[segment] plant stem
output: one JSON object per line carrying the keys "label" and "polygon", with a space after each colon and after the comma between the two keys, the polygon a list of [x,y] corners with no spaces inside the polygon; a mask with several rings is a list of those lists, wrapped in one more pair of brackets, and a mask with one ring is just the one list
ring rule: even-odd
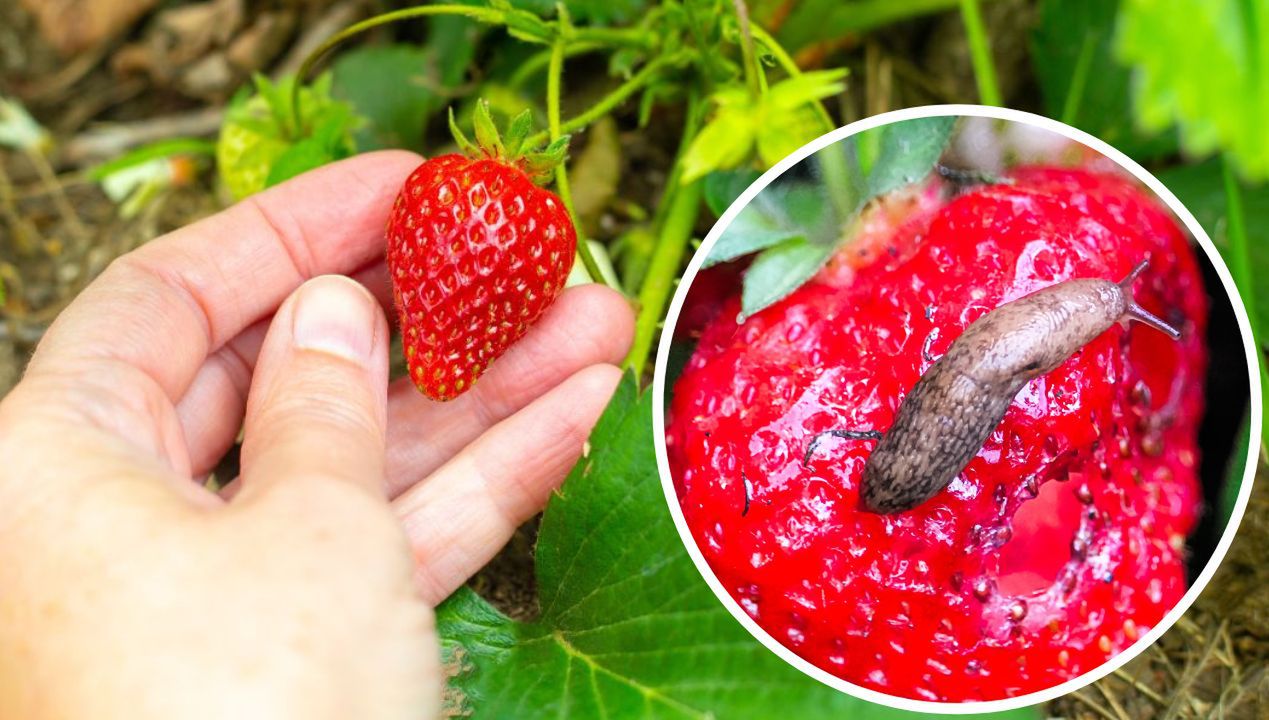
{"label": "plant stem", "polygon": [[[548,67],[553,50],[545,50],[531,56],[519,66],[507,81],[508,88],[519,89],[537,73]],[[569,43],[565,51],[565,59],[603,49],[598,43],[587,42],[585,43]]]}
{"label": "plant stem", "polygon": [[[557,191],[571,219],[575,229],[577,254],[591,279],[596,282],[606,284],[607,282],[592,254],[584,233],[584,229],[575,211],[568,179],[566,163],[562,162],[555,167],[555,179]],[[549,137],[552,141],[561,137],[560,105],[563,65],[567,40],[562,33],[553,42],[548,66],[547,87],[547,108]]]}
{"label": "plant stem", "polygon": [[1250,248],[1246,232],[1241,187],[1228,158],[1222,158],[1222,167],[1226,200],[1226,236],[1229,248],[1228,257],[1230,270],[1239,293],[1243,300],[1252,333],[1258,372],[1261,382],[1262,400],[1269,401],[1269,376],[1266,372],[1261,330],[1252,277]]}
{"label": "plant stem", "polygon": [[672,291],[696,221],[702,192],[701,181],[697,180],[685,185],[681,185],[674,194],[666,220],[659,234],[658,243],[650,260],[646,276],[638,297],[639,311],[634,340],[625,364],[634,370],[637,376],[642,374],[652,350],[652,345]]}
{"label": "plant stem", "polygon": [[754,49],[754,43],[746,0],[733,0],[733,6],[741,31],[741,45],[744,74],[748,88],[752,97],[758,99],[761,95],[763,90],[760,80],[760,72]]}
{"label": "plant stem", "polygon": [[1083,42],[1073,70],[1060,121],[1073,126],[1078,116],[1091,65],[1096,38],[1091,35],[1086,35]]}
{"label": "plant stem", "polygon": [[978,0],[961,0],[960,4],[962,17],[966,30],[976,82],[981,102],[986,105],[1001,106],[1002,102],[990,46],[981,16]]}
{"label": "plant stem", "polygon": [[689,101],[686,121],[676,162],[668,180],[661,208],[664,212],[656,223],[657,244],[650,259],[646,274],[638,296],[638,315],[633,343],[624,365],[634,370],[637,376],[641,376],[646,366],[658,328],[677,277],[695,225],[702,194],[702,185],[699,180],[685,185],[680,183],[682,172],[682,159],[696,135],[700,120],[701,101],[698,94],[693,92]]}
{"label": "plant stem", "polygon": [[[680,55],[662,56],[649,62],[633,76],[598,101],[584,112],[562,123],[559,127],[560,134],[567,134],[583,128],[611,112],[623,102],[650,83],[662,68],[678,62]],[[524,146],[526,149],[536,147],[551,138],[550,132],[538,132],[526,139]]]}
{"label": "plant stem", "polygon": [[[417,6],[384,13],[353,24],[326,39],[306,57],[297,73],[293,97],[294,112],[297,123],[299,118],[299,88],[314,66],[325,54],[345,40],[372,29],[388,24],[427,16],[444,15],[462,16],[491,25],[504,25],[513,29],[515,34],[544,42],[552,42],[558,33],[556,25],[542,20],[535,14],[521,10],[451,4]],[[575,41],[641,49],[649,47],[653,39],[640,29],[608,28],[576,28],[571,31],[571,39]]]}

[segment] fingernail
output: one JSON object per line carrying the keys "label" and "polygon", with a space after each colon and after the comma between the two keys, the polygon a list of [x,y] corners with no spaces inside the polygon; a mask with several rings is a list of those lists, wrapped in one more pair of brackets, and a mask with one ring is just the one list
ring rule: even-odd
{"label": "fingernail", "polygon": [[330,353],[363,364],[370,358],[377,326],[375,301],[364,288],[351,279],[334,275],[315,278],[301,287],[295,299],[292,328],[295,345],[300,348]]}

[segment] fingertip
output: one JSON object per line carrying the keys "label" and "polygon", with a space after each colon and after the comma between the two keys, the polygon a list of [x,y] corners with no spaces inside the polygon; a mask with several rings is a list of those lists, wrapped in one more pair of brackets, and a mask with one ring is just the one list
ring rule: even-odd
{"label": "fingertip", "polygon": [[363,286],[343,276],[320,276],[302,284],[275,315],[262,349],[247,405],[242,462],[246,491],[262,481],[271,484],[285,478],[334,476],[381,492],[386,418],[387,356],[388,331],[385,317],[377,301]]}
{"label": "fingertip", "polygon": [[615,364],[605,363],[599,363],[583,369],[574,376],[575,381],[581,386],[579,390],[594,397],[608,398],[613,394],[623,375],[623,370]]}
{"label": "fingertip", "polygon": [[623,294],[602,284],[594,283],[568,288],[560,299],[561,308],[573,317],[570,322],[598,325],[600,333],[595,336],[599,352],[593,359],[598,362],[620,363],[628,352],[633,341],[635,314],[630,302]]}

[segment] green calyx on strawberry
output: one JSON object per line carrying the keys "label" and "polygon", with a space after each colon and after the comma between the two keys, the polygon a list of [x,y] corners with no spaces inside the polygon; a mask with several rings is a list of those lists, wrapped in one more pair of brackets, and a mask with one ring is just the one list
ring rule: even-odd
{"label": "green calyx on strawberry", "polygon": [[219,175],[233,198],[238,200],[308,170],[353,154],[355,147],[351,133],[361,122],[350,104],[333,98],[331,94],[332,77],[327,73],[299,91],[299,115],[297,124],[294,96],[295,77],[287,75],[275,84],[260,74],[254,78],[256,93],[248,97],[238,97],[228,108],[216,147],[216,157]]}
{"label": "green calyx on strawberry", "polygon": [[477,143],[471,143],[457,128],[451,112],[450,124],[463,154],[449,154],[426,160],[408,177],[395,201],[387,227],[387,259],[409,373],[416,386],[431,399],[450,400],[470,389],[491,363],[527,332],[562,291],[576,255],[576,233],[567,209],[557,196],[538,185],[565,156],[568,138],[559,138],[541,152],[524,152],[531,121],[527,111],[511,121],[505,140],[497,133],[485,102],[477,105],[474,121]]}
{"label": "green calyx on strawberry", "polygon": [[[897,696],[947,702],[1002,699],[1048,688],[1092,670],[1137,641],[1179,601],[1186,589],[1183,543],[1199,512],[1197,427],[1202,413],[1207,299],[1193,250],[1175,220],[1147,191],[1120,175],[1081,168],[1015,168],[1005,184],[974,186],[950,200],[936,189],[883,196],[860,217],[860,232],[808,284],[737,325],[740,298],[732,296],[713,312],[673,393],[667,421],[667,449],[680,505],[700,550],[731,597],[773,637],[812,663],[852,683]],[[826,439],[807,467],[802,462],[810,438],[832,428],[888,429],[907,392],[970,323],[1004,303],[1070,278],[1119,279],[1143,258],[1151,265],[1133,289],[1140,304],[1183,329],[1179,342],[1141,325],[1113,326],[1053,371],[1026,385],[966,470],[931,500],[895,516],[870,513],[860,507],[860,481],[874,442]]]}

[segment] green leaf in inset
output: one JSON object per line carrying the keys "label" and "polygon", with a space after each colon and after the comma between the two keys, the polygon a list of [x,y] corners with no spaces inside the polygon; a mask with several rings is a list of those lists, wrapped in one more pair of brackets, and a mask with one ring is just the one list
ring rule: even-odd
{"label": "green leaf in inset", "polygon": [[739,212],[710,250],[703,267],[719,264],[795,239],[801,239],[832,248],[835,244],[834,219],[831,209],[820,189],[812,184],[798,183],[781,184],[777,183],[767,187]]}
{"label": "green leaf in inset", "polygon": [[871,163],[867,174],[867,195],[863,201],[924,179],[943,153],[957,118],[953,116],[941,116],[915,119],[893,123],[866,132],[880,134],[875,159]]}
{"label": "green leaf in inset", "polygon": [[757,250],[764,251],[745,275],[742,295],[745,315],[751,315],[779,300],[808,280],[839,245],[850,240],[847,230],[871,199],[925,179],[945,149],[956,121],[953,115],[900,121],[862,132],[822,149],[810,158],[819,180],[812,182],[798,180],[787,186],[775,184],[764,189],[737,218],[711,250],[706,265],[727,261]]}
{"label": "green leaf in inset", "polygon": [[868,704],[822,686],[784,663],[745,632],[704,583],[683,546],[669,515],[657,473],[651,425],[651,393],[638,395],[633,377],[627,376],[590,436],[589,451],[552,498],[541,521],[536,557],[541,616],[533,623],[516,622],[499,613],[470,590],[460,590],[438,608],[437,621],[445,660],[458,671],[449,681],[454,713],[469,713],[472,718],[707,718],[768,717],[882,719],[911,717],[906,713]]}
{"label": "green leaf in inset", "polygon": [[1134,105],[1138,121],[1147,129],[1160,130],[1179,123],[1183,145],[1188,152],[1200,155],[1225,149],[1245,176],[1254,179],[1269,178],[1269,48],[1269,8],[1262,2],[1243,0],[1125,0],[1120,17],[1117,51],[1122,58],[1136,67]]}
{"label": "green leaf in inset", "polygon": [[715,216],[721,216],[726,210],[760,175],[758,171],[750,169],[740,169],[728,171],[716,171],[706,176],[703,181],[703,194],[707,205]]}
{"label": "green leaf in inset", "polygon": [[742,315],[748,317],[784,298],[810,279],[824,264],[836,249],[834,245],[809,242],[804,238],[798,237],[766,249],[758,254],[746,273],[742,296]]}

